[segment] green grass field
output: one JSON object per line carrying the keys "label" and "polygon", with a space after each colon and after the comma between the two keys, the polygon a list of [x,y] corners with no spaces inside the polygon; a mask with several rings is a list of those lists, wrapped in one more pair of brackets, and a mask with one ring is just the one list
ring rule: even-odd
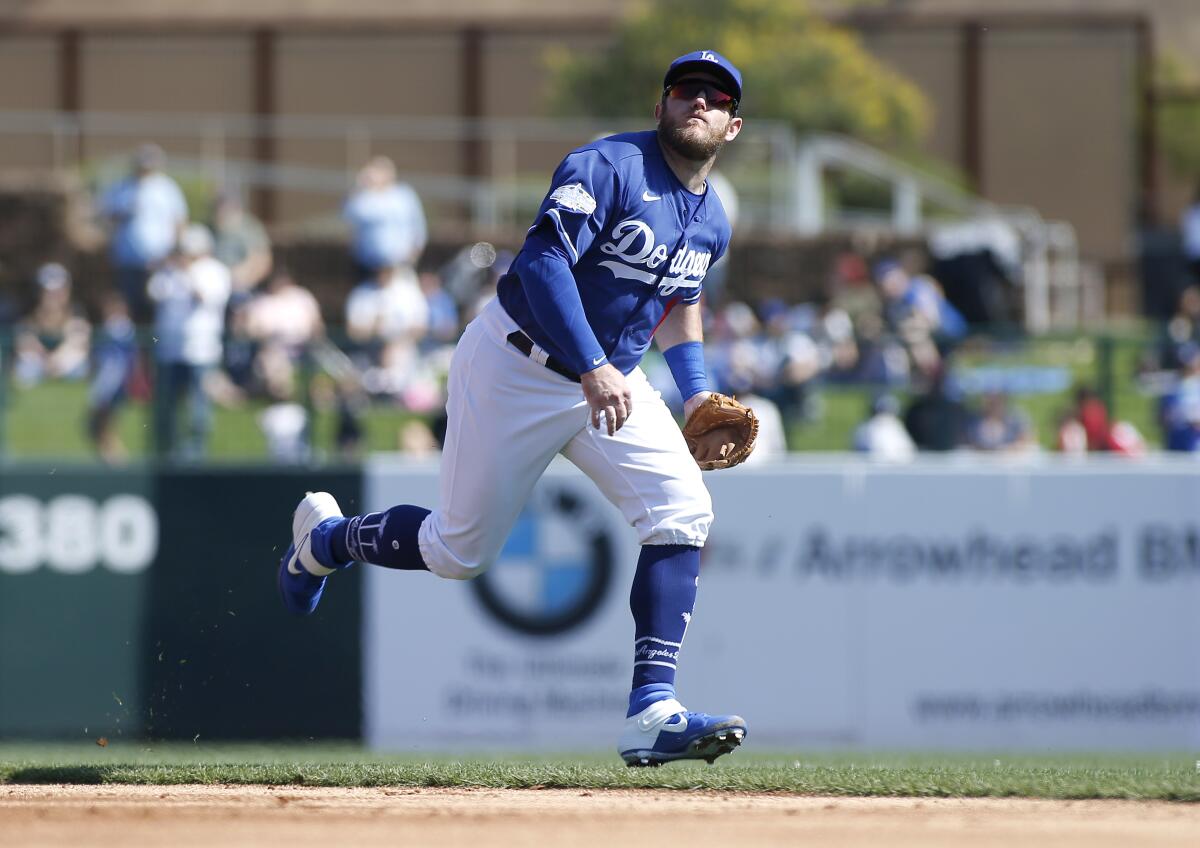
{"label": "green grass field", "polygon": [[[0,408],[2,440],[0,454],[14,459],[88,461],[95,457],[86,433],[87,389],[83,383],[48,382],[29,389],[7,391],[5,405]],[[226,461],[264,461],[268,458],[266,442],[258,423],[258,417],[267,404],[260,401],[250,401],[237,409],[215,408],[212,437],[209,446],[210,459]],[[363,451],[393,451],[398,449],[400,428],[415,416],[399,408],[377,405],[366,415]],[[123,407],[117,419],[118,432],[132,459],[146,458],[152,451],[151,408],[147,402],[130,402]],[[332,454],[336,424],[333,412],[316,412],[313,424],[313,441],[321,456]]]}
{"label": "green grass field", "polygon": [[[88,391],[83,383],[49,382],[22,391],[9,384],[0,407],[0,455],[16,459],[86,461],[94,457],[84,429]],[[849,451],[854,428],[865,418],[873,392],[870,387],[825,385],[817,389],[811,420],[789,422],[788,442],[793,451]],[[1007,347],[996,345],[966,350],[958,356],[963,367],[1054,367],[1066,369],[1073,383],[1099,384],[1100,365],[1097,344],[1087,340],[1042,340],[1037,343]],[[1131,421],[1153,447],[1160,443],[1154,399],[1141,393],[1132,377],[1146,342],[1133,337],[1114,345],[1108,366],[1113,376],[1113,418]],[[265,403],[252,400],[235,409],[216,408],[209,453],[212,459],[223,461],[265,461],[266,443],[257,421]],[[416,416],[398,407],[376,402],[365,416],[364,452],[398,450],[400,429]],[[1069,394],[1023,394],[1012,401],[1028,415],[1043,448],[1053,449],[1059,415],[1070,403]],[[148,403],[128,403],[118,416],[118,430],[133,459],[146,457],[152,449],[151,415]],[[332,457],[336,423],[332,412],[316,411],[313,422],[313,443],[319,460]]]}
{"label": "green grass field", "polygon": [[308,745],[276,746],[136,743],[117,741],[102,748],[94,744],[0,744],[0,784],[241,784],[375,787],[380,786],[441,787],[711,790],[841,796],[908,797],[1019,797],[1069,799],[1106,798],[1200,802],[1200,762],[1192,755],[1065,755],[953,754],[949,755],[737,752],[712,766],[702,763],[673,764],[654,769],[628,769],[610,756],[442,756],[370,754],[355,746]]}

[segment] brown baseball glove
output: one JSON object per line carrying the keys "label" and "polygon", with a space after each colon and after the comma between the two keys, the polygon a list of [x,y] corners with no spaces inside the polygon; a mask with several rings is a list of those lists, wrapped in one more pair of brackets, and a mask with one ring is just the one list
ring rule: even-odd
{"label": "brown baseball glove", "polygon": [[758,421],[753,411],[732,397],[714,392],[694,410],[683,428],[683,435],[694,458],[702,470],[709,470],[729,468],[744,462],[754,449],[758,428]]}

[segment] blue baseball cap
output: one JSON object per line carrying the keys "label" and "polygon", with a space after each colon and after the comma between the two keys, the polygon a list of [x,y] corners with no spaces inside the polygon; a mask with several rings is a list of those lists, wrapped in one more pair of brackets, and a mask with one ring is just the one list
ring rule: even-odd
{"label": "blue baseball cap", "polygon": [[710,50],[699,50],[680,56],[670,64],[664,78],[664,88],[668,87],[675,81],[690,72],[701,72],[711,74],[726,82],[729,87],[729,93],[739,102],[742,97],[742,77],[740,71],[727,59],[717,52]]}

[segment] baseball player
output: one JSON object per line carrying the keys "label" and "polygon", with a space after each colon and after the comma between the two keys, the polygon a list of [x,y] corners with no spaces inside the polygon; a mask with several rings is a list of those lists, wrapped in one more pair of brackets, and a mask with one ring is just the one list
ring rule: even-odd
{"label": "baseball player", "polygon": [[[737,464],[754,445],[753,414],[707,388],[703,355],[700,299],[705,272],[726,250],[731,231],[720,201],[705,180],[721,148],[740,133],[741,74],[726,58],[708,50],[685,54],[670,64],[655,112],[657,130],[611,136],[578,148],[563,159],[524,243],[493,299],[465,330],[454,355],[448,382],[448,425],[440,474],[440,507],[434,511],[410,504],[347,519],[328,493],[309,493],[294,511],[292,541],[277,572],[282,599],[291,612],[312,613],[331,574],[357,561],[458,579],[473,579],[495,560],[534,486],[556,454],[563,454],[590,477],[635,529],[642,546],[630,597],[635,626],[633,685],[618,752],[629,765],[654,765],[678,759],[714,759],[738,746],[748,730],[742,717],[688,712],[675,697],[674,680],[678,656],[694,607],[702,548],[714,516],[700,469]],[[685,399],[684,433],[638,366],[655,337]]]}

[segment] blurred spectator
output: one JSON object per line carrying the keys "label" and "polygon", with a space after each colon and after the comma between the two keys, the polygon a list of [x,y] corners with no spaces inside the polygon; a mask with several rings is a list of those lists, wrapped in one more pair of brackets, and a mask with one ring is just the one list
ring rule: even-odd
{"label": "blurred spectator", "polygon": [[241,393],[250,387],[254,366],[254,342],[243,332],[239,317],[246,304],[252,299],[255,287],[263,281],[271,271],[273,264],[270,241],[261,222],[246,210],[238,193],[226,188],[216,198],[212,213],[212,223],[214,235],[214,257],[230,268],[231,294],[227,305],[226,316],[230,331],[225,341],[224,353],[225,369],[233,391]]}
{"label": "blurred spectator", "polygon": [[[877,385],[898,385],[907,381],[909,370],[907,354],[887,331],[883,315],[883,302],[878,288],[874,285],[866,261],[857,253],[848,251],[835,258],[832,271],[830,312],[848,317],[853,333],[852,339],[840,341],[835,345],[830,378],[839,381],[854,381]],[[854,363],[847,372],[846,367],[851,359]]]}
{"label": "blurred spectator", "polygon": [[810,417],[811,383],[820,373],[821,359],[819,349],[810,335],[794,326],[792,312],[782,301],[772,300],[763,304],[760,315],[766,335],[761,341],[762,372],[765,379],[758,382],[787,419]]}
{"label": "blurred spectator", "polygon": [[232,288],[231,300],[236,307],[239,296],[247,298],[254,288],[268,276],[273,264],[270,240],[262,223],[245,208],[238,192],[226,189],[217,195],[212,212],[212,227],[214,239],[213,256],[229,268]]}
{"label": "blurred spectator", "polygon": [[939,366],[943,352],[966,334],[966,323],[960,313],[946,300],[936,282],[927,276],[913,274],[896,260],[886,259],[876,265],[874,274],[882,299],[886,323],[903,343],[914,365],[920,373],[929,374]]}
{"label": "blurred spectator", "polygon": [[[760,324],[751,307],[740,301],[733,301],[718,309],[712,316],[712,325],[706,332],[707,364],[716,385],[728,387],[736,385],[738,391],[748,391],[750,385],[764,384],[769,386],[773,375],[766,374],[766,365],[760,339]],[[663,367],[655,373],[654,383],[673,410],[682,411],[682,399],[663,361]]]}
{"label": "blurred spectator", "polygon": [[266,440],[268,456],[275,462],[286,464],[300,464],[308,461],[310,457],[308,413],[302,405],[290,399],[284,399],[271,404],[259,413],[258,422]]}
{"label": "blurred spectator", "polygon": [[354,341],[363,344],[385,343],[396,341],[411,343],[423,336],[428,328],[429,308],[416,277],[410,270],[384,266],[352,291],[346,303],[347,332]]}
{"label": "blurred spectator", "polygon": [[1060,451],[1078,453],[1081,443],[1090,452],[1111,452],[1133,456],[1144,454],[1144,441],[1140,433],[1128,422],[1111,423],[1106,405],[1097,393],[1089,387],[1081,386],[1076,389],[1073,407],[1060,418],[1057,446]]}
{"label": "blurred spectator", "polygon": [[794,329],[804,332],[816,344],[819,370],[824,379],[837,382],[845,382],[856,378],[859,361],[859,352],[853,323],[848,313],[825,297],[818,297],[814,302],[795,306],[791,310],[791,322]]}
{"label": "blurred spectator", "polygon": [[786,434],[786,426],[780,410],[770,399],[754,391],[749,391],[736,397],[739,401],[753,410],[759,422],[759,429],[754,452],[745,460],[746,464],[759,465],[787,455],[788,449]]}
{"label": "blurred spectator", "polygon": [[1080,424],[1086,438],[1087,450],[1092,451],[1106,451],[1111,449],[1110,435],[1111,431],[1107,409],[1099,395],[1091,387],[1081,386],[1076,391],[1072,418]]}
{"label": "blurred spectator", "polygon": [[248,335],[257,342],[283,345],[293,355],[324,333],[324,326],[317,300],[308,289],[298,284],[288,269],[279,269],[270,276],[259,293],[245,306],[243,319]]}
{"label": "blurred spectator", "polygon": [[1031,421],[1024,412],[1010,406],[1008,395],[1002,392],[991,392],[984,395],[980,412],[969,425],[968,440],[971,447],[977,450],[991,452],[1018,452],[1036,449],[1037,445]]}
{"label": "blurred spectator", "polygon": [[1179,295],[1175,310],[1165,328],[1165,337],[1161,342],[1159,367],[1169,370],[1176,370],[1183,365],[1182,354],[1200,344],[1200,284],[1187,286]]}
{"label": "blurred spectator", "polygon": [[734,348],[732,359],[727,363],[723,379],[718,384],[720,391],[737,397],[740,402],[754,411],[759,421],[759,427],[755,450],[747,460],[745,464],[761,464],[786,455],[788,451],[784,418],[778,406],[761,392],[756,384],[760,377],[754,352],[750,347],[742,346]]}
{"label": "blurred spectator", "polygon": [[72,300],[71,276],[65,267],[57,263],[46,263],[38,269],[36,280],[38,290],[37,301],[31,312],[18,325],[15,341],[14,377],[20,386],[34,386],[45,378],[62,379],[82,379],[86,376],[91,328],[82,311]]}
{"label": "blurred spectator", "polygon": [[904,415],[905,428],[918,448],[924,451],[951,451],[962,447],[966,442],[969,417],[967,409],[949,383],[947,369],[944,362],[926,378],[927,387],[913,399]]}
{"label": "blurred spectator", "polygon": [[[280,366],[264,363],[261,376],[265,392],[271,403],[261,411],[258,417],[258,423],[266,441],[268,455],[275,462],[287,464],[299,464],[310,460],[310,424],[308,410],[295,400],[296,384],[294,369],[287,365]],[[266,359],[285,357],[282,346],[272,346]]]}
{"label": "blurred spectator", "polygon": [[869,417],[856,428],[853,437],[853,447],[855,451],[867,454],[872,458],[885,461],[902,462],[911,460],[916,454],[916,445],[898,416],[900,404],[892,394],[879,395],[872,403]]}
{"label": "blurred spectator", "polygon": [[1191,269],[1194,282],[1200,286],[1200,182],[1198,182],[1192,204],[1184,211],[1181,221],[1182,250],[1185,258]]}
{"label": "blurred spectator", "polygon": [[438,274],[425,271],[418,276],[419,286],[428,307],[428,331],[424,346],[428,348],[455,344],[460,334],[458,307],[453,297],[446,291]]}
{"label": "blurred spectator", "polygon": [[1179,379],[1174,389],[1163,398],[1160,410],[1160,420],[1163,428],[1164,446],[1168,451],[1185,452],[1200,454],[1200,346],[1195,346],[1181,352],[1183,360],[1179,372]]}
{"label": "blurred spectator", "polygon": [[882,313],[882,303],[878,291],[872,283],[866,261],[855,252],[845,252],[838,256],[834,262],[832,287],[833,291],[832,305],[846,313],[856,327],[865,321],[880,320]]}
{"label": "blurred spectator", "polygon": [[861,321],[855,324],[858,361],[854,374],[855,381],[871,385],[903,386],[908,383],[911,371],[908,353],[904,347],[885,327],[881,316],[864,316]]}
{"label": "blurred spectator", "polygon": [[819,307],[815,338],[821,352],[822,364],[829,379],[840,381],[851,380],[857,373],[860,362],[860,354],[853,323],[848,313],[830,302],[822,302]]}
{"label": "blurred spectator", "polygon": [[[158,373],[156,405],[156,444],[160,455],[191,459],[203,457],[211,425],[211,408],[208,381],[221,360],[225,307],[232,288],[227,267],[211,256],[213,241],[210,231],[203,225],[193,224],[185,230],[170,261],[151,278],[148,290],[157,307],[155,330]],[[176,444],[176,408],[182,396],[187,398],[190,409],[188,438]]]}
{"label": "blurred spectator", "polygon": [[380,156],[371,159],[358,175],[358,187],[345,204],[344,216],[352,228],[351,253],[357,267],[357,281],[372,276],[385,267],[414,268],[427,242],[426,222],[420,199],[411,187],[397,181],[395,166],[389,158]]}
{"label": "blurred spectator", "polygon": [[136,332],[125,299],[114,291],[105,295],[101,303],[101,322],[92,356],[92,374],[88,405],[88,434],[101,460],[111,464],[123,461],[127,456],[127,451],[114,426],[116,413],[125,400],[137,361],[138,350]]}
{"label": "blurred spectator", "polygon": [[1082,423],[1069,410],[1061,413],[1058,418],[1056,448],[1060,452],[1076,457],[1084,457],[1088,452],[1088,444],[1087,433]]}
{"label": "blurred spectator", "polygon": [[374,276],[354,289],[346,303],[346,326],[348,335],[367,355],[367,370],[364,376],[368,391],[374,394],[401,394],[419,366],[418,344],[428,329],[429,309],[412,269],[382,266]]}
{"label": "blurred spectator", "polygon": [[182,192],[174,180],[163,172],[166,158],[161,148],[153,144],[145,144],[134,154],[131,175],[110,188],[101,199],[101,212],[113,228],[110,251],[116,272],[119,290],[126,299],[135,322],[142,323],[150,319],[151,305],[146,291],[149,277],[171,252],[188,220],[188,208]]}
{"label": "blurred spectator", "polygon": [[279,269],[270,275],[259,294],[252,298],[234,317],[237,334],[250,342],[257,352],[254,358],[253,373],[270,392],[270,388],[292,380],[294,370],[309,344],[324,335],[324,326],[317,300],[309,290],[299,285],[286,269]]}

